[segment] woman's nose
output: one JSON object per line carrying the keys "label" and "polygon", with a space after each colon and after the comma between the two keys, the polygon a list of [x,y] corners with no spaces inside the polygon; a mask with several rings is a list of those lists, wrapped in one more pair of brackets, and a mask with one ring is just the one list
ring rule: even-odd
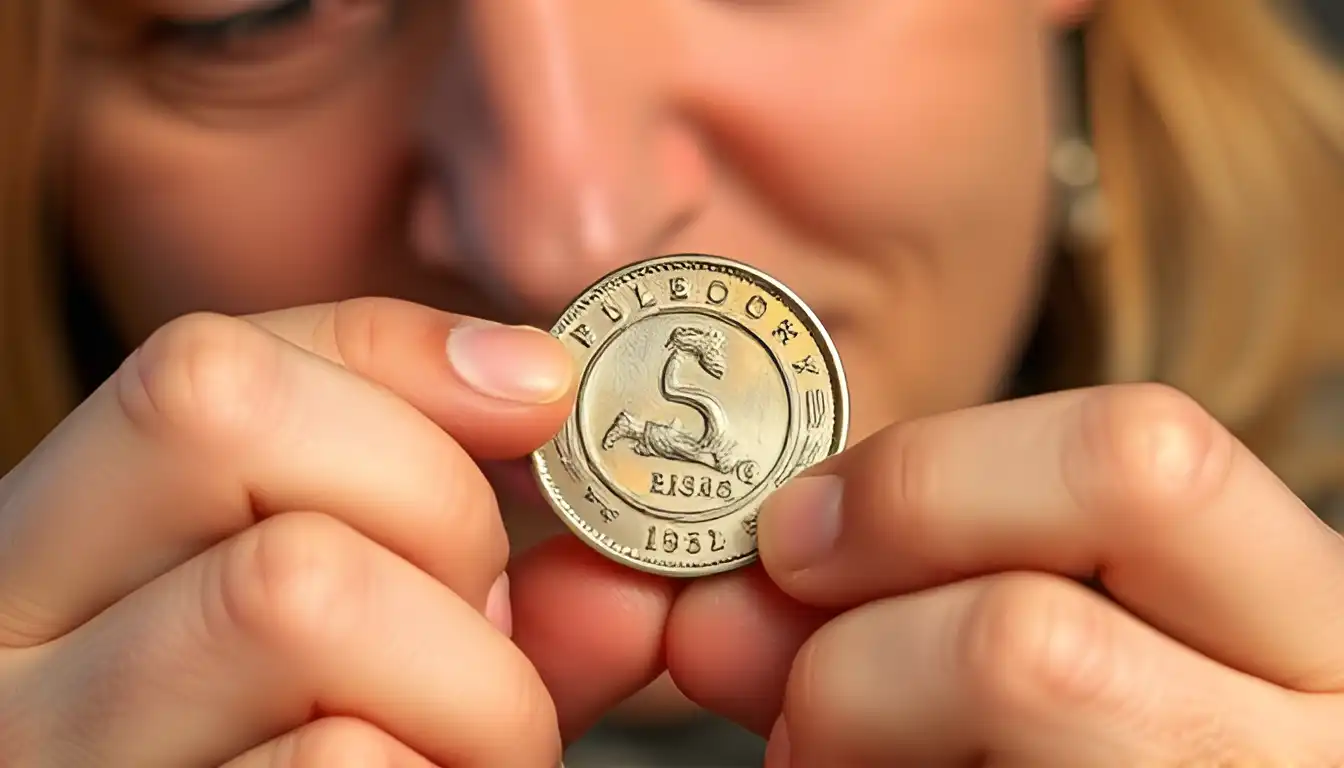
{"label": "woman's nose", "polygon": [[451,227],[441,252],[468,278],[481,280],[488,289],[546,310],[558,309],[599,275],[656,251],[695,216],[708,187],[707,159],[699,140],[678,104],[678,31],[665,3],[622,0],[467,0],[460,2],[429,125],[431,154],[437,161],[438,178],[431,184]]}

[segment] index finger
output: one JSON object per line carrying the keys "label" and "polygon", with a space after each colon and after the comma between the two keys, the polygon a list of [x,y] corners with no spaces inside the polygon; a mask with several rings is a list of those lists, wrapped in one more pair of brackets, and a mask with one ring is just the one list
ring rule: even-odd
{"label": "index finger", "polygon": [[[480,606],[508,550],[492,491],[462,447],[486,454],[530,450],[555,431],[567,412],[573,367],[561,346],[544,334],[477,326],[469,331],[452,315],[402,302],[372,300],[265,315],[254,322],[207,316],[184,318],[159,331],[0,485],[0,645],[35,645],[57,637],[166,571],[270,514],[293,510],[330,513],[415,563]],[[538,406],[500,402],[512,375]],[[529,366],[541,362],[559,373],[528,378]],[[523,349],[498,341],[503,333]]]}
{"label": "index finger", "polygon": [[[364,298],[254,315],[245,318],[294,345],[320,356],[389,389],[448,431],[470,454],[479,459],[508,459],[524,456],[553,436],[570,411],[574,380],[558,381],[547,372],[573,369],[563,346],[539,329],[529,343],[527,334],[510,333],[508,328],[396,299]],[[494,367],[485,364],[486,356],[472,353],[492,347],[507,332],[511,356],[496,355]]]}
{"label": "index finger", "polygon": [[767,500],[758,524],[762,562],[785,591],[808,603],[844,607],[994,572],[1031,570],[1099,580],[1117,600],[1168,635],[1237,669],[1301,691],[1344,687],[1344,623],[1327,621],[1344,599],[1344,550],[1339,539],[1252,454],[1190,398],[1165,387],[1145,385],[1093,389],[983,407],[900,425],[817,467]]}

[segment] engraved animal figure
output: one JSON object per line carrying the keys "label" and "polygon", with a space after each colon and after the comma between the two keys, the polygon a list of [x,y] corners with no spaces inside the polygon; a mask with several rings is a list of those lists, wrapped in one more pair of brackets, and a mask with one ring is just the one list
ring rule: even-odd
{"label": "engraved animal figure", "polygon": [[605,434],[602,444],[604,449],[610,450],[622,441],[630,441],[634,452],[639,455],[700,464],[724,474],[735,474],[742,482],[752,483],[756,480],[757,467],[755,462],[734,456],[735,445],[727,436],[728,418],[718,400],[706,390],[680,380],[682,367],[692,362],[716,380],[722,379],[727,370],[726,341],[722,331],[688,326],[678,326],[672,330],[664,348],[672,351],[663,366],[659,389],[665,400],[692,408],[702,417],[705,426],[699,436],[684,428],[675,418],[665,423],[640,420],[627,411],[620,412]]}

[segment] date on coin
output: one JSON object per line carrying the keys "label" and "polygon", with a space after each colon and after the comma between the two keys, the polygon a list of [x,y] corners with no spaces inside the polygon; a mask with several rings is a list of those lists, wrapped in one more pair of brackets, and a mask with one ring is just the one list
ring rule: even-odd
{"label": "date on coin", "polygon": [[756,517],[763,499],[801,470],[845,448],[850,408],[845,377],[834,345],[811,310],[785,286],[757,269],[722,257],[686,254],[658,257],[613,272],[582,293],[550,331],[568,347],[581,372],[575,408],[556,437],[533,454],[533,467],[543,493],[567,526],[597,550],[630,567],[668,576],[703,576],[740,567],[756,560]]}

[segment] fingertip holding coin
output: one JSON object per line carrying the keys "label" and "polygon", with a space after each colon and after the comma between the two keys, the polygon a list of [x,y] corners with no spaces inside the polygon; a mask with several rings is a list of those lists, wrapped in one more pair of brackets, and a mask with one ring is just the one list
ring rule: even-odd
{"label": "fingertip holding coin", "polygon": [[801,471],[845,448],[849,423],[849,397],[845,375],[834,344],[812,310],[781,282],[757,269],[721,256],[678,254],[649,259],[607,274],[581,293],[550,331],[573,356],[580,375],[575,405],[559,433],[532,455],[534,474],[547,501],[571,531],[600,553],[629,567],[665,576],[699,577],[736,569],[757,560],[756,519],[764,499]]}

